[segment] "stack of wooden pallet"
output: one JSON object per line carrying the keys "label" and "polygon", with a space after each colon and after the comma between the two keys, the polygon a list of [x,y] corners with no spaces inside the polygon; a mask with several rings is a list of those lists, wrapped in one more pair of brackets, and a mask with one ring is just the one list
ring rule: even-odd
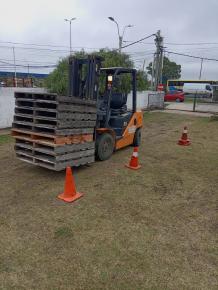
{"label": "stack of wooden pallet", "polygon": [[63,169],[67,166],[77,166],[89,163],[94,162],[95,148],[95,144],[93,140],[94,128],[96,124],[96,102],[91,100],[84,100],[77,98],[63,96],[59,96],[55,94],[42,94],[17,92],[15,95],[15,110],[12,134],[15,138],[15,151],[18,158],[31,163],[37,165],[58,171]]}

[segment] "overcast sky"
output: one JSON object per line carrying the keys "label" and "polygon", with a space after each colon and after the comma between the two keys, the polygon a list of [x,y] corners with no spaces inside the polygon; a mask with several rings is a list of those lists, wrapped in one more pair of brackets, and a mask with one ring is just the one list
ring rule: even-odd
{"label": "overcast sky", "polygon": [[[104,47],[113,48],[118,48],[118,41],[116,25],[106,18],[112,15],[118,22],[121,29],[125,25],[131,24],[135,27],[127,29],[124,37],[125,41],[134,41],[151,34],[160,29],[164,38],[164,46],[171,51],[218,59],[218,0],[111,0],[107,1],[103,0],[40,0],[34,1],[28,0],[10,1],[0,0],[0,62],[0,70],[9,69],[6,63],[13,63],[13,45],[15,49],[16,63],[28,65],[49,65],[57,63],[58,59],[66,55],[69,48],[69,24],[65,22],[64,18],[77,17],[72,23],[72,45],[74,50],[84,46],[85,50],[90,51],[94,48]],[[127,48],[122,51],[130,52],[137,68],[142,68],[144,58],[146,65],[151,61],[155,47],[151,38],[141,43]],[[200,60],[170,55],[171,59],[182,65],[182,78],[198,79],[200,66]],[[218,62],[204,61],[202,79],[218,79]],[[46,72],[49,70],[29,68],[33,72]],[[54,45],[58,47],[46,46],[33,46],[24,44]],[[192,43],[211,43],[209,44],[185,45],[174,45],[178,44],[189,44]],[[27,71],[27,68],[22,68],[18,71]],[[9,42],[20,43],[15,45]]]}

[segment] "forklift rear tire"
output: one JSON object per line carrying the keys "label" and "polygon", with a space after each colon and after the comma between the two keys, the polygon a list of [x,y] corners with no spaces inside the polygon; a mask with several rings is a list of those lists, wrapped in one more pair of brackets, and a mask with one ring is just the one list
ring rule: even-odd
{"label": "forklift rear tire", "polygon": [[133,142],[132,146],[136,147],[140,146],[141,142],[141,128],[140,128],[138,129],[137,129],[135,133]]}
{"label": "forklift rear tire", "polygon": [[114,149],[115,141],[111,134],[107,133],[105,133],[103,134],[98,136],[96,145],[96,153],[97,159],[103,161],[109,159],[113,153]]}

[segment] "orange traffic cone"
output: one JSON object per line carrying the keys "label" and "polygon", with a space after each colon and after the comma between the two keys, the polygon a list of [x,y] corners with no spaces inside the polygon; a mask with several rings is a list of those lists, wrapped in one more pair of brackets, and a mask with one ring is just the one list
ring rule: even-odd
{"label": "orange traffic cone", "polygon": [[66,202],[72,202],[78,199],[83,196],[83,193],[76,192],[76,189],[74,180],[72,172],[71,167],[68,166],[66,169],[66,173],[65,184],[64,192],[58,195],[58,198],[64,200]]}
{"label": "orange traffic cone", "polygon": [[190,145],[191,143],[189,139],[188,138],[188,133],[187,126],[185,126],[180,140],[179,140],[177,144],[179,145],[186,146]]}
{"label": "orange traffic cone", "polygon": [[127,163],[125,166],[131,169],[136,170],[142,167],[141,166],[140,164],[139,166],[138,157],[138,147],[134,147],[134,150],[130,161],[128,165]]}

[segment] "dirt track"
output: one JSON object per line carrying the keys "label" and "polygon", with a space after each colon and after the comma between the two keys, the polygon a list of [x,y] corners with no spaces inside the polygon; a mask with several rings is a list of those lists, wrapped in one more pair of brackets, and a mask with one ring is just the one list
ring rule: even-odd
{"label": "dirt track", "polygon": [[[218,124],[207,119],[181,115],[155,113],[146,115],[143,136],[143,142],[139,152],[142,169],[134,173],[123,166],[131,157],[132,147],[116,152],[111,159],[104,162],[97,162],[93,165],[76,170],[75,174],[78,190],[86,193],[83,198],[72,204],[66,204],[56,199],[56,195],[63,190],[64,172],[58,173],[30,165],[16,159],[13,150],[13,143],[0,144],[0,289],[136,289],[217,289],[216,274],[217,270],[216,249],[216,209],[218,181],[217,177],[218,155],[217,151],[218,137]],[[185,124],[189,126],[192,143],[190,147],[180,147],[176,143]]]}

